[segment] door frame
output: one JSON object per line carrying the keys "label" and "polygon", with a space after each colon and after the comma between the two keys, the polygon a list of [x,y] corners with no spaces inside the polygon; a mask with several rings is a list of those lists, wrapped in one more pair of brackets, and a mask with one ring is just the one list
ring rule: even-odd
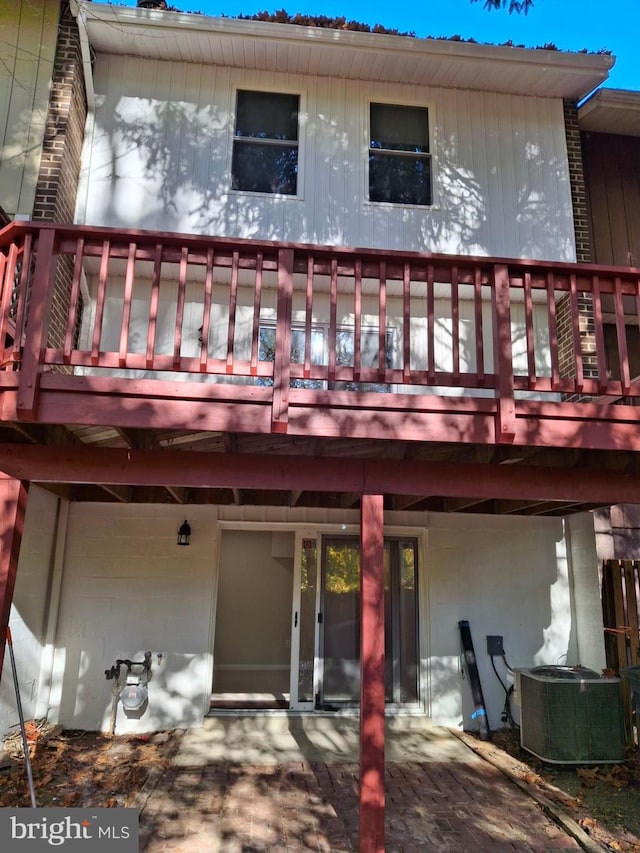
{"label": "door frame", "polygon": [[[383,539],[385,551],[389,544],[389,591],[391,595],[390,630],[389,639],[395,651],[392,662],[391,683],[392,698],[385,701],[387,710],[418,710],[424,708],[422,668],[422,636],[420,615],[422,608],[421,568],[423,556],[422,535],[414,529],[403,529],[385,528]],[[401,546],[408,543],[412,545],[414,556],[414,578],[416,697],[414,701],[404,702],[399,700],[401,662],[400,658],[401,616],[399,609],[400,573],[399,551]],[[354,544],[360,551],[360,541],[357,533],[344,528],[340,530],[318,530],[318,555],[317,612],[324,614],[324,596],[326,543],[334,541]],[[325,700],[323,693],[324,673],[323,634],[326,624],[318,618],[316,623],[317,675],[316,705],[319,710],[339,708],[356,708],[359,703],[353,700],[331,699]],[[399,547],[394,549],[393,542]]]}
{"label": "door frame", "polygon": [[[321,554],[320,550],[321,536],[318,530],[311,531],[296,529],[294,545],[294,566],[291,619],[290,695],[289,706],[292,711],[312,711],[316,706],[316,698],[318,694],[321,662],[319,655],[319,643],[320,635],[318,621],[320,606]],[[316,555],[315,580],[315,598],[313,620],[313,626],[303,626],[307,628],[312,627],[314,636],[312,669],[313,673],[312,700],[300,700],[298,695],[300,659],[300,643],[303,625],[302,620],[301,602],[302,556],[304,539],[315,541]]]}
{"label": "door frame", "polygon": [[[294,533],[294,578],[290,619],[291,633],[290,711],[315,711],[322,673],[322,662],[319,656],[319,628],[317,616],[320,611],[321,579],[321,543],[323,537],[358,536],[360,527],[348,510],[345,514],[349,520],[343,523],[322,521],[314,522],[284,522],[274,516],[273,520],[221,519],[217,521],[214,585],[210,633],[211,656],[209,684],[212,684],[214,665],[214,644],[217,615],[221,546],[221,538],[225,530],[263,530],[289,532]],[[318,552],[316,590],[314,654],[313,702],[298,703],[297,671],[299,662],[299,633],[294,626],[296,604],[299,610],[302,543],[303,538],[317,539]],[[384,538],[407,538],[417,540],[417,615],[418,633],[417,642],[418,666],[419,712],[430,707],[430,686],[428,674],[423,668],[429,654],[429,632],[425,628],[424,621],[428,613],[428,580],[426,566],[428,524],[416,525],[415,521],[405,524],[393,521],[384,527]]]}

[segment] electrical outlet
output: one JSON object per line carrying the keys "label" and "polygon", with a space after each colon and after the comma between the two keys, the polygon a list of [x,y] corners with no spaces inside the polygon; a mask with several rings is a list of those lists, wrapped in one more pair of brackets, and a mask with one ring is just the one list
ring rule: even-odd
{"label": "electrical outlet", "polygon": [[491,656],[501,656],[504,654],[503,637],[499,635],[487,635],[487,654]]}

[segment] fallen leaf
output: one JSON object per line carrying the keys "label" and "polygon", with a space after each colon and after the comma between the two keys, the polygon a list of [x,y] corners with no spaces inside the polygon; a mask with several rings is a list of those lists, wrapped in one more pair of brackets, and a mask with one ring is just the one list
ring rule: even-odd
{"label": "fallen leaf", "polygon": [[587,787],[592,788],[596,786],[598,779],[598,773],[597,769],[583,768],[578,768],[576,772],[578,777],[581,781],[581,783]]}

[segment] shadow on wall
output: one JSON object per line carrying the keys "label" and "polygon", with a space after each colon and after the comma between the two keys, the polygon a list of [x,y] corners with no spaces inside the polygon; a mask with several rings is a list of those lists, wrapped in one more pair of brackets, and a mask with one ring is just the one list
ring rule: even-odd
{"label": "shadow on wall", "polygon": [[[116,708],[115,731],[118,734],[200,726],[210,692],[205,690],[210,672],[211,660],[209,655],[152,652],[151,676],[148,683],[148,702],[139,710],[127,710],[119,698]],[[62,684],[62,692],[58,714],[53,710],[58,722],[66,728],[81,728],[92,731],[109,732],[112,722],[114,680],[106,679],[104,671],[105,657],[93,655],[85,648],[70,657],[63,648],[56,651],[57,664],[56,673]],[[112,665],[119,659],[143,660],[144,651],[138,650],[133,653],[119,653],[106,662]],[[141,683],[134,668],[128,677],[123,666],[120,687]],[[54,681],[53,690],[58,686]]]}
{"label": "shadow on wall", "polygon": [[[58,498],[32,484],[29,490],[21,548],[9,624],[12,632],[14,652],[24,714],[26,718],[33,718],[44,713],[40,694],[45,673],[42,665],[48,636],[50,602],[53,594],[55,565],[53,560],[59,504]],[[0,691],[0,737],[12,726],[18,726],[18,712],[8,652],[5,656]],[[7,514],[1,513],[0,517],[5,518]]]}
{"label": "shadow on wall", "polygon": [[[432,514],[429,538],[429,608],[430,656],[428,664],[430,715],[437,724],[474,729],[472,691],[462,665],[458,620],[469,620],[490,728],[499,727],[506,696],[492,665],[485,640],[488,635],[502,635],[507,659],[512,668],[527,668],[539,664],[576,663],[577,646],[567,545],[561,519],[517,519],[469,517],[466,537],[461,537],[453,519]],[[498,658],[495,663],[504,682],[509,686],[514,678]]]}
{"label": "shadow on wall", "polygon": [[[353,245],[462,254],[570,259],[574,257],[571,205],[566,162],[554,153],[560,142],[545,137],[534,107],[524,112],[518,98],[506,96],[498,102],[489,94],[477,96],[472,111],[469,93],[458,93],[452,103],[441,101],[442,123],[433,128],[434,207],[369,204],[365,197],[367,143],[349,105],[352,99],[364,104],[360,87],[342,80],[326,113],[324,96],[317,91],[307,99],[312,112],[300,114],[302,144],[297,197],[230,191],[230,171],[234,110],[234,86],[225,72],[211,67],[126,58],[107,67],[99,56],[96,68],[97,106],[90,167],[83,172],[88,199],[86,221],[91,224],[337,245]],[[239,70],[237,84],[250,86]],[[320,205],[316,187],[323,188]]]}
{"label": "shadow on wall", "polygon": [[148,707],[139,719],[128,718],[119,706],[116,730],[135,732],[200,725],[209,704],[211,680],[210,628],[215,575],[216,543],[213,520],[207,518],[206,508],[190,507],[189,519],[195,534],[188,549],[176,547],[176,532],[184,518],[184,509],[169,505],[127,505],[71,503],[65,550],[65,560],[57,628],[57,647],[52,667],[50,705],[64,727],[108,731],[110,723],[113,681],[104,676],[118,659],[143,660],[145,651],[152,651],[152,676],[148,689]]}

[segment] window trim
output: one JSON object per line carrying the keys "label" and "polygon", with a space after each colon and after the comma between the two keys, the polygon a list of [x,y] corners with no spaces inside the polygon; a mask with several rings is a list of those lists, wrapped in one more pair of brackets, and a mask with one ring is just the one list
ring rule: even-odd
{"label": "window trim", "polygon": [[[302,187],[304,172],[305,136],[303,130],[307,123],[303,119],[306,114],[306,93],[303,89],[284,86],[263,85],[263,86],[238,84],[232,87],[231,92],[229,131],[230,135],[227,174],[228,193],[233,196],[252,197],[259,199],[285,201],[304,201],[304,194]],[[252,137],[236,137],[236,129],[238,92],[243,91],[277,95],[294,95],[298,97],[298,142],[290,141],[297,146],[298,156],[296,190],[296,194],[263,192],[252,190],[245,190],[233,188],[233,158],[236,141],[248,142],[257,141]],[[260,144],[287,146],[289,140],[281,140],[259,139]]]}
{"label": "window trim", "polygon": [[[371,206],[376,209],[383,208],[394,210],[433,210],[438,208],[436,193],[436,171],[437,159],[434,147],[434,129],[436,121],[436,112],[433,102],[427,100],[406,98],[391,98],[387,96],[377,97],[372,95],[365,98],[364,115],[364,183],[363,202],[365,206]],[[428,120],[428,137],[429,151],[422,156],[429,158],[431,163],[431,204],[411,204],[403,202],[378,201],[370,199],[369,175],[370,177],[369,158],[371,151],[371,104],[379,104],[399,107],[420,108],[427,110]],[[407,155],[411,156],[411,152],[405,152],[382,149],[375,149],[390,154]]]}

